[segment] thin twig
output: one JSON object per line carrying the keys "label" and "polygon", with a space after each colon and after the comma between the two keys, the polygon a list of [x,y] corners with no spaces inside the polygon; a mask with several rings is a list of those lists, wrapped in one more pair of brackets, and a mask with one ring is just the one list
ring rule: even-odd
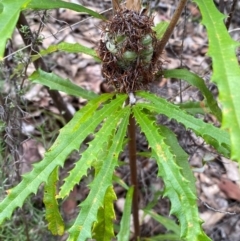
{"label": "thin twig", "polygon": [[[54,90],[51,90],[47,87],[48,92],[52,99],[55,105],[66,121],[67,122],[71,120],[72,116],[72,115],[68,109],[61,96],[58,91]],[[20,30],[19,32],[25,44],[25,45],[29,45],[29,39],[30,41],[34,40],[34,38],[33,33],[32,33],[28,23],[23,13],[20,13],[19,19],[17,23],[17,28],[20,29],[22,25],[23,26],[28,26],[29,30],[29,32],[28,36],[25,36]],[[36,69],[40,68],[46,72],[50,72],[48,68],[41,57],[35,61],[33,63]],[[35,43],[32,43],[32,51],[37,52],[37,53],[40,51],[38,47]]]}
{"label": "thin twig", "polygon": [[220,210],[213,208],[210,206],[205,202],[201,201],[204,206],[210,210],[215,212],[222,213],[230,215],[235,215],[238,213],[235,212],[231,212]]}
{"label": "thin twig", "polygon": [[233,32],[240,31],[240,28],[234,28],[236,29],[232,29],[228,31],[229,33]]}

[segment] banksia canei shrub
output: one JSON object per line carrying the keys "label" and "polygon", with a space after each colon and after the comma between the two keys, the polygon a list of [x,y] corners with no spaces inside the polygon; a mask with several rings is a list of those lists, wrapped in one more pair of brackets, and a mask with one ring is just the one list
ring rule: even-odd
{"label": "banksia canei shrub", "polygon": [[127,93],[131,93],[141,89],[146,89],[147,85],[153,80],[156,70],[159,69],[159,61],[153,61],[154,50],[157,43],[156,34],[152,29],[153,25],[153,17],[150,17],[141,12],[137,12],[129,9],[119,9],[115,14],[112,19],[107,22],[103,27],[103,31],[98,50],[98,54],[102,61],[102,73],[108,84],[113,85],[118,92]]}

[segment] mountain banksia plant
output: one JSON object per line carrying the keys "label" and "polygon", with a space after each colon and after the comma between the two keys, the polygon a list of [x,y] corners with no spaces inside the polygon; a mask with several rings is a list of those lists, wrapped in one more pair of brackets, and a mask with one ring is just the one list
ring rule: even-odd
{"label": "mountain banksia plant", "polygon": [[146,16],[143,11],[136,11],[128,9],[123,9],[119,8],[111,20],[106,23],[103,28],[102,38],[99,45],[98,54],[102,61],[102,73],[108,84],[113,85],[118,92],[127,93],[132,93],[138,90],[145,89],[149,82],[153,81],[155,72],[161,65],[159,61],[153,61],[154,51],[157,41],[156,34],[153,30],[153,17]]}
{"label": "mountain banksia plant", "polygon": [[[223,20],[224,16],[218,11],[213,0],[194,0],[202,15],[202,22],[205,26],[208,34],[208,53],[212,60],[212,80],[216,83],[219,90],[219,103],[209,90],[202,78],[186,69],[168,70],[160,71],[165,78],[181,79],[198,88],[204,98],[201,102],[187,102],[188,106],[174,104],[161,97],[146,91],[137,91],[147,88],[148,83],[154,80],[155,74],[162,67],[159,58],[181,15],[187,0],[180,0],[170,22],[157,24],[154,28],[158,35],[153,30],[153,18],[145,15],[138,0],[126,0],[126,8],[120,9],[118,0],[112,0],[115,16],[103,26],[102,39],[97,53],[92,49],[77,43],[62,42],[56,45],[50,45],[47,49],[36,51],[40,55],[34,55],[30,59],[40,58],[55,51],[74,53],[82,52],[96,58],[101,57],[103,65],[103,75],[109,84],[114,85],[118,93],[107,93],[98,95],[54,74],[38,69],[29,76],[30,82],[47,85],[52,90],[57,90],[89,100],[87,104],[75,113],[72,119],[61,129],[55,142],[46,152],[43,159],[33,165],[32,171],[23,175],[22,180],[18,185],[7,190],[4,198],[0,203],[0,225],[10,218],[18,207],[22,207],[27,198],[34,194],[44,185],[44,201],[49,230],[55,235],[69,234],[67,241],[105,240],[130,241],[130,219],[133,217],[134,234],[131,240],[157,240],[212,241],[203,231],[202,222],[199,217],[197,192],[195,184],[196,180],[189,163],[189,155],[181,148],[173,131],[166,126],[159,124],[156,115],[160,114],[181,124],[188,130],[204,140],[204,147],[225,157],[240,161],[240,125],[239,82],[240,70],[235,51],[239,44],[230,37]],[[4,57],[5,45],[13,32],[17,21],[19,27],[24,15],[21,11],[31,9],[47,9],[66,8],[80,12],[88,13],[95,17],[106,20],[103,16],[81,5],[59,0],[52,1],[46,0],[3,0],[0,4],[0,22],[7,23],[0,26],[0,59]],[[164,218],[152,210],[162,190],[157,190],[153,194],[153,200],[145,207],[139,207],[140,199],[138,181],[137,155],[151,158],[151,163],[154,159],[158,168],[158,176],[164,181],[164,191],[163,196],[169,198],[171,205],[170,214],[176,216],[177,224],[170,218]],[[76,185],[85,183],[84,177],[90,174],[89,193],[79,204],[79,212],[71,227],[66,229],[59,207],[59,200],[67,198]],[[167,229],[167,233],[151,237],[143,237],[139,215],[140,208]],[[131,187],[127,186],[115,170],[119,165],[120,154],[123,152],[126,142],[128,142]],[[113,187],[115,182],[125,188],[127,192],[122,216],[119,225],[114,224],[115,215],[114,204],[117,197]],[[138,153],[136,146],[136,124],[145,136],[149,147],[147,153]],[[59,181],[59,169],[77,151],[79,156],[64,180]],[[196,118],[195,113],[202,117],[206,112],[223,124],[221,129],[211,123],[207,123],[201,118]],[[142,101],[130,101],[134,94]],[[7,185],[3,185],[3,189],[10,187],[7,180]],[[14,7],[15,12],[7,11]],[[92,139],[87,142],[89,134]]]}

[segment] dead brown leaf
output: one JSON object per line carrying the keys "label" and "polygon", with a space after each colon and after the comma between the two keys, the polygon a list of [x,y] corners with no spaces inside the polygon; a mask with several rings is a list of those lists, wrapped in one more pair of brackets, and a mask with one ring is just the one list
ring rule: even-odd
{"label": "dead brown leaf", "polygon": [[240,201],[240,189],[238,185],[231,181],[225,178],[221,178],[221,180],[218,185],[220,189],[228,198],[233,199],[239,201]]}

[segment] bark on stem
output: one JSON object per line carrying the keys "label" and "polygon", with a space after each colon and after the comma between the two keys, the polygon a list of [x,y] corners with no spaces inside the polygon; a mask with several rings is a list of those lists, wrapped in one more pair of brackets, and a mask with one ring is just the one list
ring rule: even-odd
{"label": "bark on stem", "polygon": [[133,199],[132,204],[133,214],[134,228],[135,232],[134,236],[134,240],[137,241],[140,235],[139,220],[138,212],[139,210],[138,204],[139,200],[138,187],[137,168],[136,149],[136,129],[135,120],[133,114],[131,114],[129,118],[128,134],[129,142],[128,141],[129,153],[130,170],[131,176],[131,183],[134,187]]}
{"label": "bark on stem", "polygon": [[162,38],[158,43],[155,50],[155,54],[153,57],[154,60],[160,59],[159,58],[163,51],[174,29],[177,23],[184,8],[187,1],[188,0],[181,0],[178,5],[176,11],[175,11],[173,16],[166,31],[165,32]]}

